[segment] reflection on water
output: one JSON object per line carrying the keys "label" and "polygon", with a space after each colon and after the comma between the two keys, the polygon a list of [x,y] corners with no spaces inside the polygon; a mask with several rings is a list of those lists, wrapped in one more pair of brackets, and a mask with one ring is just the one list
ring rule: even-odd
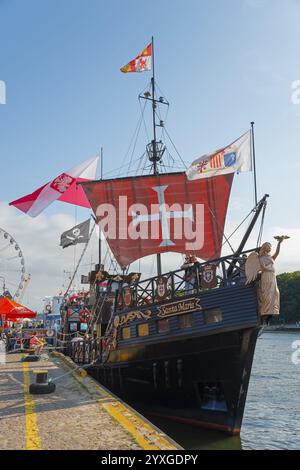
{"label": "reflection on water", "polygon": [[294,333],[265,333],[258,339],[242,429],[241,437],[229,437],[221,433],[193,428],[189,426],[171,422],[162,418],[149,418],[152,422],[169,435],[184,448],[191,450],[195,449],[200,450],[206,449],[215,450],[264,449],[300,449],[300,365],[294,365],[291,360],[291,355],[293,351],[291,346],[293,342],[300,339],[300,334]]}
{"label": "reflection on water", "polygon": [[233,437],[227,436],[222,433],[214,431],[206,430],[174,422],[166,419],[149,416],[149,420],[157,426],[185,449],[192,450],[241,450],[241,440],[239,436]]}

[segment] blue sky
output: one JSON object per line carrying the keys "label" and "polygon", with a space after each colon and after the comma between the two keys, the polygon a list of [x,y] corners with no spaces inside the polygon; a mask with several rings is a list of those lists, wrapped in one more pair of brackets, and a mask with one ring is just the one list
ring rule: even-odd
{"label": "blue sky", "polygon": [[[300,79],[300,2],[296,0],[157,0],[149,1],[133,0],[0,0],[0,79],[5,81],[7,88],[7,104],[0,106],[0,148],[1,170],[0,200],[3,204],[28,193],[64,170],[98,153],[102,145],[105,155],[104,172],[118,167],[123,160],[139,116],[137,96],[145,87],[150,79],[149,73],[123,75],[118,69],[133,58],[155,37],[157,82],[171,104],[168,117],[167,128],[183,158],[188,161],[231,142],[245,131],[253,119],[256,123],[256,142],[259,194],[267,192],[271,195],[267,219],[268,227],[279,227],[300,234],[298,195],[300,127],[300,107],[291,102],[291,85],[294,80]],[[253,202],[252,174],[246,174],[236,177],[229,216],[237,223],[251,207]],[[18,220],[23,232],[33,230],[33,222],[11,209],[0,214],[0,225],[16,226]],[[58,213],[66,215],[68,223],[74,215],[73,208],[57,203],[47,210],[44,221]],[[142,140],[137,149],[136,157],[140,156],[146,141]]]}

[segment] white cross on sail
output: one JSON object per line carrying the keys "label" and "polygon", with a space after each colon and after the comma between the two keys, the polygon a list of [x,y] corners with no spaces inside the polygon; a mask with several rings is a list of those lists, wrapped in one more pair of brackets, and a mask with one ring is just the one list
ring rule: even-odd
{"label": "white cross on sail", "polygon": [[158,194],[159,211],[158,213],[149,215],[138,215],[134,212],[132,212],[133,221],[133,225],[136,226],[142,222],[150,222],[159,220],[161,222],[162,234],[162,241],[159,246],[162,247],[173,246],[177,245],[170,239],[170,232],[169,227],[168,220],[178,218],[186,218],[194,222],[193,208],[191,204],[190,208],[186,211],[168,211],[166,207],[165,196],[165,192],[168,186],[158,186],[151,188]]}

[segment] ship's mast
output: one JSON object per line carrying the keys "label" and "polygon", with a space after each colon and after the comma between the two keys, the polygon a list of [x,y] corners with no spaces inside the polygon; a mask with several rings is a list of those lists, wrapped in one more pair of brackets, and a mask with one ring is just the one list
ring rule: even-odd
{"label": "ship's mast", "polygon": [[[164,123],[161,121],[157,125],[156,118],[156,109],[158,104],[170,105],[162,96],[157,100],[155,96],[155,71],[154,48],[154,39],[152,35],[152,42],[151,40],[152,50],[152,68],[151,89],[151,93],[147,92],[140,96],[140,98],[145,99],[151,101],[152,105],[153,136],[153,140],[147,145],[147,152],[149,160],[153,163],[153,174],[157,177],[159,173],[158,164],[161,160],[165,151],[165,147],[162,141],[157,141],[156,128],[159,127],[163,127]],[[157,254],[157,271],[158,275],[162,275],[161,254]]]}
{"label": "ship's mast", "polygon": [[158,170],[157,165],[158,161],[157,156],[157,149],[156,144],[157,146],[156,131],[156,117],[155,113],[156,113],[155,91],[155,71],[154,50],[154,39],[152,35],[152,76],[151,80],[152,96],[152,107],[153,129],[153,137],[152,148],[153,156],[152,154],[153,167],[153,171],[154,175],[158,175]]}
{"label": "ship's mast", "polygon": [[[153,128],[153,144],[152,148],[153,154],[153,172],[155,176],[158,175],[158,170],[157,166],[158,162],[157,153],[156,127],[156,113],[155,90],[155,72],[154,39],[152,35],[152,76],[151,80],[152,90],[152,106]],[[157,274],[160,276],[162,272],[161,254],[160,253],[156,255],[157,257]]]}

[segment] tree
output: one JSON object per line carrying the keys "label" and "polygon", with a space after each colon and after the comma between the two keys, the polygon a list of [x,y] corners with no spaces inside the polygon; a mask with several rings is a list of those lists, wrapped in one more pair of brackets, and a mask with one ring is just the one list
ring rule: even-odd
{"label": "tree", "polygon": [[278,286],[280,291],[281,297],[281,308],[280,306],[281,313],[280,317],[275,319],[274,323],[295,323],[300,320],[300,270],[292,273],[284,273],[277,276]]}

